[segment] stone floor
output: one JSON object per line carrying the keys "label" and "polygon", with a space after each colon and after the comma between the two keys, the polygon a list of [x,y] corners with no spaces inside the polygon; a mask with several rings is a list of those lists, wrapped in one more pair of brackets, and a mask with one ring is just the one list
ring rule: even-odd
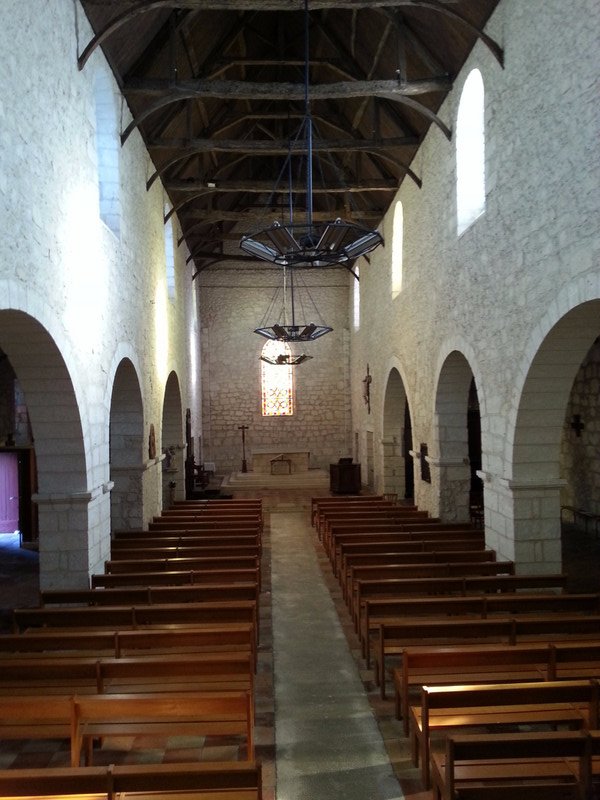
{"label": "stone floor", "polygon": [[[401,800],[424,800],[432,795],[422,791],[417,771],[410,762],[406,739],[393,715],[392,700],[381,701],[373,683],[372,673],[364,668],[357,639],[339,589],[310,522],[310,500],[314,489],[272,488],[234,490],[234,497],[262,495],[265,512],[261,638],[257,683],[256,745],[264,770],[264,800]],[[0,610],[38,603],[37,554],[19,549],[17,538],[0,534]],[[563,530],[565,570],[571,575],[571,591],[600,591],[600,540],[570,525]],[[172,740],[157,742],[143,755],[146,760],[171,761],[192,758],[207,759],[240,757],[236,743]],[[66,762],[68,754],[61,742],[36,746],[11,742],[0,748],[0,767],[58,765]],[[136,758],[134,741],[111,741],[96,756],[97,763],[116,763]]]}

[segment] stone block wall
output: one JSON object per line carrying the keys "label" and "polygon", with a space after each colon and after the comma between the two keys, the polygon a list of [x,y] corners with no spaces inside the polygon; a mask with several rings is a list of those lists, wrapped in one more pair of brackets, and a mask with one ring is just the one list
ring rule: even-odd
{"label": "stone block wall", "polygon": [[[44,3],[9,0],[1,5],[0,120],[0,204],[4,230],[0,245],[0,348],[8,352],[28,403],[33,395],[46,400],[35,403],[37,420],[31,417],[41,479],[39,497],[41,566],[43,587],[88,585],[88,572],[100,570],[109,546],[111,489],[109,433],[113,380],[124,357],[133,363],[143,404],[144,441],[151,423],[157,430],[157,453],[161,453],[161,426],[166,380],[175,373],[182,393],[181,429],[186,407],[191,408],[195,435],[200,429],[199,329],[196,298],[184,247],[176,252],[176,284],[173,298],[167,292],[163,215],[165,196],[159,181],[147,192],[145,182],[154,169],[140,136],[135,132],[117,152],[119,173],[119,224],[110,229],[100,217],[99,158],[96,143],[96,93],[99,79],[113,94],[117,126],[126,126],[131,118],[100,50],[79,72],[76,55],[93,35],[80,6],[70,0]],[[147,454],[139,453],[137,468],[143,475],[145,519],[161,508],[161,461],[146,462]]]}
{"label": "stone block wall", "polygon": [[[334,330],[310,344],[291,346],[293,351],[311,355],[312,359],[294,368],[294,414],[289,417],[263,417],[261,412],[260,355],[266,339],[254,333],[254,329],[278,322],[283,305],[282,271],[267,267],[254,270],[228,270],[221,267],[203,271],[199,277],[202,326],[203,418],[203,460],[215,463],[217,472],[225,473],[241,469],[242,449],[240,425],[249,425],[246,435],[248,469],[252,467],[251,460],[252,446],[291,444],[310,450],[310,468],[325,468],[340,457],[351,455],[350,396],[348,365],[348,273],[344,270],[329,270],[321,274],[308,270],[298,278],[295,294],[296,321],[330,325]],[[273,318],[267,314],[270,306]]]}
{"label": "stone block wall", "polygon": [[[370,264],[361,262],[361,324],[351,335],[352,418],[364,462],[371,435],[374,441],[375,489],[384,489],[384,397],[390,370],[395,367],[401,376],[411,411],[414,449],[427,442],[434,474],[431,484],[420,479],[419,466],[415,461],[415,487],[417,504],[435,513],[439,507],[436,395],[441,369],[454,350],[463,355],[473,373],[481,406],[483,474],[485,478],[486,526],[493,545],[509,557],[514,553],[515,519],[528,526],[531,538],[516,548],[524,565],[540,562],[540,553],[556,566],[556,540],[545,542],[557,504],[558,481],[541,486],[511,485],[514,428],[521,390],[536,352],[551,326],[576,305],[599,297],[600,239],[598,235],[600,167],[597,136],[600,120],[597,92],[597,45],[600,28],[600,6],[587,0],[572,8],[567,18],[560,0],[542,4],[503,0],[485,30],[504,48],[504,65],[500,65],[481,41],[476,44],[438,115],[454,130],[462,87],[472,68],[481,70],[485,89],[486,211],[459,237],[456,231],[455,144],[433,125],[410,166],[424,181],[421,189],[406,177],[397,196],[403,203],[404,231],[402,289],[392,298],[391,277],[394,203],[380,226],[386,245],[370,255]],[[372,374],[370,415],[363,401],[360,385],[368,363]],[[563,453],[565,469],[573,458]],[[544,520],[534,530],[531,519]]]}

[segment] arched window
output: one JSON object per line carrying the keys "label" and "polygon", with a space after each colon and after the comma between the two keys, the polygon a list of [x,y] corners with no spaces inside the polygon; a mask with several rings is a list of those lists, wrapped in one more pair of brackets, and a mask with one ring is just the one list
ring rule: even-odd
{"label": "arched window", "polygon": [[107,69],[101,69],[96,75],[94,91],[96,129],[95,134],[98,174],[100,218],[117,237],[120,232],[121,207],[120,200],[120,146],[116,102],[111,76]]}
{"label": "arched window", "polygon": [[[171,216],[164,226],[165,263],[166,269],[166,279],[168,295],[170,299],[174,299],[176,293],[175,270],[175,243],[174,220],[174,215]],[[167,201],[164,205],[164,212],[165,218],[170,211],[172,207]]]}
{"label": "arched window", "polygon": [[485,141],[484,118],[484,88],[481,74],[478,69],[473,69],[466,79],[459,104],[456,127],[457,189],[457,233],[460,234],[470,226],[485,210]]}
{"label": "arched window", "polygon": [[[358,330],[360,326],[360,284],[359,280],[353,279],[353,325],[355,330]],[[359,267],[355,265],[354,270],[355,274],[359,277]]]}
{"label": "arched window", "polygon": [[403,207],[402,202],[398,200],[395,207],[393,221],[391,276],[391,288],[392,298],[397,297],[401,290],[402,286],[403,262]]}
{"label": "arched window", "polygon": [[[262,416],[288,416],[293,414],[293,379],[292,368],[289,364],[276,365],[261,361]],[[272,359],[281,354],[292,355],[288,343],[270,340],[265,343],[261,354]]]}

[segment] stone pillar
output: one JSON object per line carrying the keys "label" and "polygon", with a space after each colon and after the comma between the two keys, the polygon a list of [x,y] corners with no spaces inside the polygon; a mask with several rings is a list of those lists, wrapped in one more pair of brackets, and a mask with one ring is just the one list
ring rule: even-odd
{"label": "stone pillar", "polygon": [[384,493],[396,493],[400,499],[404,496],[404,475],[405,471],[402,453],[402,436],[390,435],[384,436],[381,441],[383,453],[383,489]]}
{"label": "stone pillar", "polygon": [[143,498],[142,477],[144,469],[140,464],[139,466],[125,466],[119,467],[111,466],[111,476],[114,481],[114,487],[111,493],[111,530],[125,529],[129,530],[143,528]]}
{"label": "stone pillar", "polygon": [[439,459],[428,455],[426,459],[430,466],[432,486],[437,486],[438,508],[431,512],[445,521],[465,522],[470,520],[469,507],[470,483],[471,479],[469,463],[462,459]]}
{"label": "stone pillar", "polygon": [[559,479],[542,479],[529,481],[508,479],[492,476],[488,473],[480,473],[484,479],[486,544],[496,550],[499,558],[515,560],[517,573],[547,574],[562,571],[560,512],[560,494],[565,482]]}
{"label": "stone pillar", "polygon": [[36,494],[31,498],[37,503],[39,511],[39,527],[40,589],[88,589],[90,574],[104,571],[104,561],[110,557],[110,494],[113,484],[109,482],[93,490],[68,494]]}

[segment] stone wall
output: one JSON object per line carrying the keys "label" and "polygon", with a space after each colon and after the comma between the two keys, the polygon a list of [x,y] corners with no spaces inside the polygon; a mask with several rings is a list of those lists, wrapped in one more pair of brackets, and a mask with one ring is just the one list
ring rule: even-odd
{"label": "stone wall", "polygon": [[[391,276],[393,203],[381,227],[386,245],[370,255],[370,264],[361,263],[361,325],[351,336],[352,425],[359,439],[361,460],[366,461],[369,437],[374,439],[375,489],[383,490],[383,411],[387,381],[393,367],[400,373],[411,411],[414,445],[428,443],[433,482],[422,481],[415,462],[416,500],[421,507],[438,512],[444,464],[438,464],[440,445],[436,399],[443,365],[454,351],[463,355],[473,374],[481,406],[482,444],[482,474],[485,480],[486,527],[489,541],[508,557],[516,553],[527,564],[556,562],[556,541],[546,548],[544,535],[556,536],[557,502],[559,479],[548,471],[548,479],[535,484],[544,467],[535,412],[531,418],[533,432],[528,440],[525,417],[521,417],[519,458],[531,460],[531,469],[524,465],[519,486],[511,484],[520,396],[541,343],[568,312],[600,297],[600,239],[598,235],[600,167],[597,133],[600,123],[596,57],[600,20],[600,6],[590,0],[577,4],[566,18],[561,0],[541,4],[506,0],[499,5],[485,30],[504,48],[504,65],[500,65],[481,41],[474,48],[438,115],[454,130],[463,83],[473,67],[481,71],[485,88],[486,210],[460,237],[456,233],[455,144],[433,125],[411,166],[424,182],[421,189],[406,177],[398,194],[404,213],[403,277],[401,291],[392,299]],[[516,518],[523,527],[538,518],[537,540],[515,550]],[[360,385],[368,363],[372,374],[370,415],[363,401]],[[590,344],[600,331],[587,328]],[[559,361],[556,346],[548,357]]]}
{"label": "stone wall", "polygon": [[[313,342],[302,345],[292,345],[292,350],[312,355],[312,359],[294,368],[295,411],[291,417],[263,417],[261,411],[260,354],[266,339],[254,333],[254,329],[279,321],[283,305],[282,272],[266,266],[262,269],[243,270],[220,268],[204,270],[199,277],[202,321],[203,421],[203,460],[214,463],[218,472],[225,473],[241,469],[242,447],[240,425],[249,425],[246,436],[248,469],[251,469],[252,446],[292,444],[310,451],[310,468],[325,468],[340,457],[351,454],[350,419],[350,397],[348,363],[348,275],[347,271],[331,270],[319,275],[310,269],[299,276],[295,293],[296,321],[324,323],[332,327],[333,331]],[[267,314],[271,305],[274,318]]]}
{"label": "stone wall", "polygon": [[117,153],[119,174],[119,225],[108,226],[100,219],[99,158],[95,137],[97,88],[101,78],[105,99],[113,93],[116,125],[126,126],[131,117],[99,49],[81,72],[77,67],[77,54],[93,35],[79,4],[67,0],[42,3],[7,0],[1,6],[0,119],[0,205],[4,229],[0,244],[0,349],[7,351],[30,408],[40,474],[40,549],[43,587],[87,585],[89,572],[100,570],[109,548],[111,486],[109,448],[112,383],[124,357],[134,365],[143,405],[144,443],[151,423],[156,427],[158,457],[149,464],[147,452],[138,452],[137,463],[143,486],[145,520],[161,508],[161,426],[165,388],[169,375],[176,374],[181,390],[180,424],[182,431],[185,407],[191,408],[195,435],[200,431],[199,329],[196,298],[184,247],[177,251],[175,296],[167,292],[163,219],[164,191],[159,181],[147,192],[146,180],[154,169],[140,136],[135,132]]}

